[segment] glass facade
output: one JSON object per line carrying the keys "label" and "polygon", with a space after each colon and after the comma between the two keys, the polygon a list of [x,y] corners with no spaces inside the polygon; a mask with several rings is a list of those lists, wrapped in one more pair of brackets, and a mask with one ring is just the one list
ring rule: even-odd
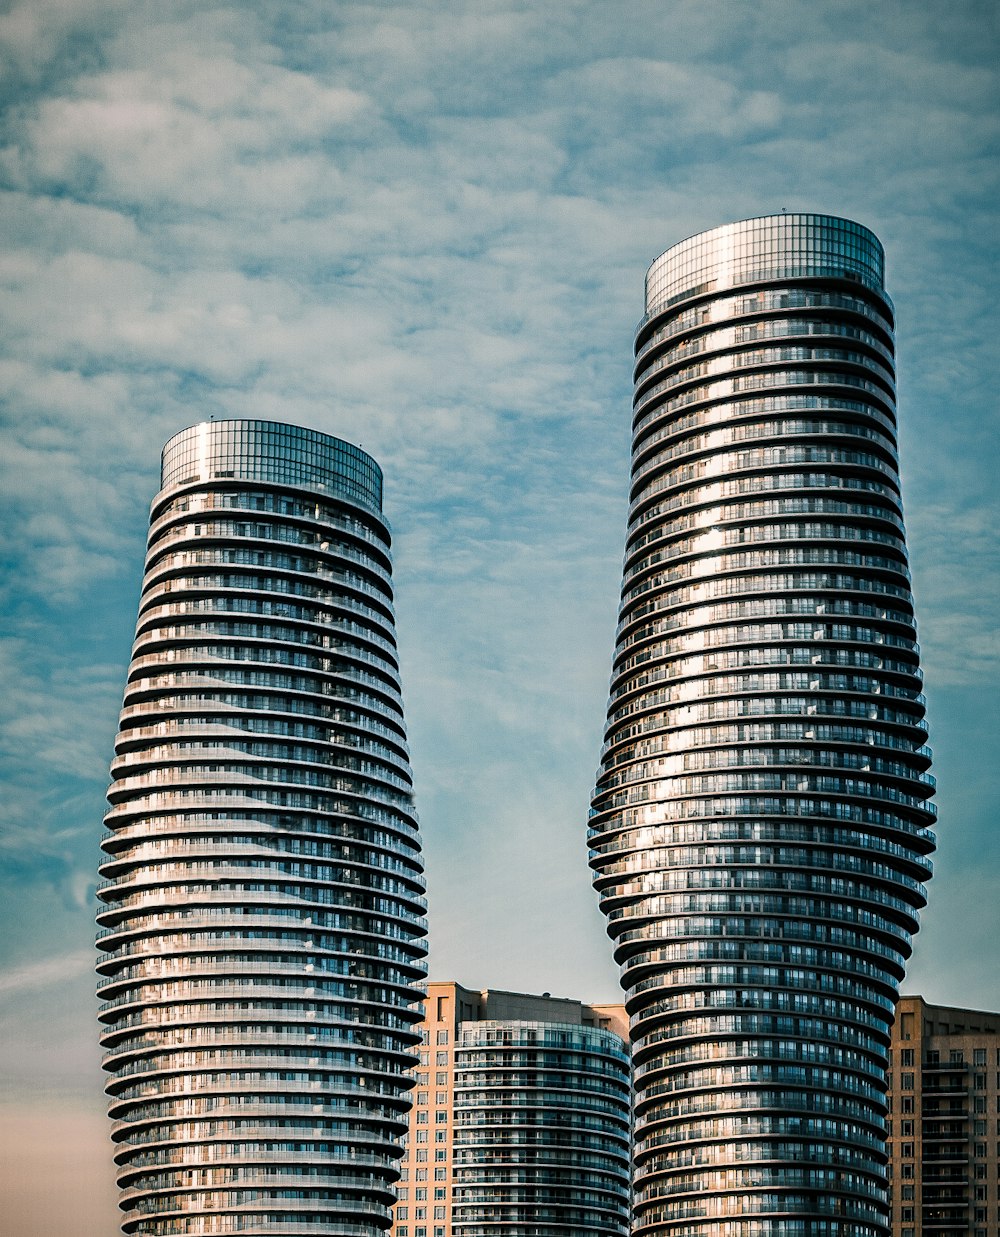
{"label": "glass facade", "polygon": [[388,1228],[407,1114],[424,976],[424,881],[405,735],[394,629],[388,526],[381,513],[381,471],[364,452],[325,434],[261,421],[221,421],[192,426],[170,440],[163,452],[163,487],[154,500],[138,622],[116,744],[99,896],[100,1014],[124,1232],[151,1235],[228,1233],[373,1237]]}
{"label": "glass facade", "polygon": [[628,1049],[614,1032],[591,1027],[515,1021],[462,1023],[454,1054],[454,1116],[451,1225],[453,1237],[566,1237],[571,1234],[611,1237],[628,1235],[630,1094]]}
{"label": "glass facade", "polygon": [[814,215],[782,215],[728,225],[686,240],[657,259],[648,273],[646,311],[637,331],[631,492],[621,604],[604,746],[591,813],[591,861],[631,1016],[635,1077],[635,1234],[680,1237],[888,1237],[885,1074],[893,1008],[930,872],[932,790],[897,464],[892,305],[883,288],[883,250],[873,233],[853,222]]}

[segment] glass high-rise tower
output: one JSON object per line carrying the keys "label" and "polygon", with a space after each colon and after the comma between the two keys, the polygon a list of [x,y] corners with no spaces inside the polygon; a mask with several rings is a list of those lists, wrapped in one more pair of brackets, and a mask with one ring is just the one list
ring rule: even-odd
{"label": "glass high-rise tower", "polygon": [[174,436],[163,449],[162,488],[154,500],[137,629],[112,769],[99,920],[101,1019],[124,1232],[149,1235],[234,1233],[289,1237],[373,1237],[388,1228],[407,1115],[424,965],[424,885],[400,694],[390,573],[390,532],[382,511],[382,472],[365,452],[328,435],[270,422],[229,420],[198,424]]}
{"label": "glass high-rise tower", "polygon": [[883,286],[883,247],[870,231],[854,222],[819,215],[783,214],[719,227],[675,245],[651,265],[636,343],[632,476],[622,595],[607,724],[591,819],[592,866],[631,1014],[635,1077],[635,1234],[678,1237],[887,1237],[885,1072],[894,1003],[930,872],[932,788],[897,463],[892,304]]}

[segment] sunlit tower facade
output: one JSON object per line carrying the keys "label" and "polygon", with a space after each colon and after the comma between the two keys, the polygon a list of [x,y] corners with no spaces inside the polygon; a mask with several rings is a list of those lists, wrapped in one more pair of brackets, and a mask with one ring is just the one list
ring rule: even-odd
{"label": "sunlit tower facade", "polygon": [[406,743],[394,626],[389,527],[382,513],[382,471],[363,450],[324,434],[271,422],[231,420],[198,424],[172,437],[163,450],[161,490],[154,499],[138,621],[112,770],[99,921],[101,1020],[124,1232],[149,1235],[234,1233],[289,1237],[374,1237],[388,1229],[410,1103],[408,1070],[416,1061],[426,925],[422,865]]}
{"label": "sunlit tower facade", "polygon": [[631,1016],[635,1089],[635,1229],[636,1237],[888,1237],[885,1075],[894,1002],[930,874],[932,786],[897,466],[893,308],[884,288],[884,254],[877,237],[857,223],[820,215],[782,214],[719,227],[675,245],[652,264],[646,279],[646,313],[637,329],[631,489],[622,594],[605,737],[591,817],[592,865]]}

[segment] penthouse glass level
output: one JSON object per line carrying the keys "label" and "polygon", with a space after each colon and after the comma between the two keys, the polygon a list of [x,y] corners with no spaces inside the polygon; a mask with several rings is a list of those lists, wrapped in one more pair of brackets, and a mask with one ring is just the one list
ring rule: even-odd
{"label": "penthouse glass level", "polygon": [[871,231],[845,219],[796,214],[748,220],[694,236],[664,253],[647,272],[645,316],[637,329],[630,507],[620,614],[604,745],[592,809],[591,860],[631,1015],[636,1088],[635,1234],[677,1237],[887,1237],[885,1069],[894,1002],[922,904],[933,842],[924,709],[897,468],[892,305],[883,287],[883,249]]}
{"label": "penthouse glass level", "polygon": [[424,886],[404,727],[393,620],[389,530],[381,511],[382,472],[363,451],[327,435],[266,421],[219,421],[192,426],[170,439],[163,452],[162,489],[153,502],[144,580],[110,786],[99,920],[101,1022],[125,1233],[372,1237],[388,1228],[406,1115],[424,954]]}

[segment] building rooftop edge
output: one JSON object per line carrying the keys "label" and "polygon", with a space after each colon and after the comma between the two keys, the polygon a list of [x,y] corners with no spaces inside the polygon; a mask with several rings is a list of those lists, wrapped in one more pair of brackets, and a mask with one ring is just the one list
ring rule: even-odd
{"label": "building rooftop edge", "polygon": [[920,994],[901,993],[897,1001],[897,1007],[905,1001],[918,1001],[927,1008],[956,1014],[980,1016],[991,1018],[1000,1018],[1000,1011],[989,1010],[964,1006],[954,1006],[933,1001]]}
{"label": "building rooftop edge", "polygon": [[593,1001],[584,998],[559,996],[546,992],[532,992],[488,986],[484,987],[474,987],[453,979],[439,979],[429,978],[424,982],[428,988],[433,985],[455,986],[467,992],[476,994],[491,993],[500,996],[511,996],[539,1000],[560,1001],[594,1008],[602,1006],[614,1007],[622,1003],[611,1000]]}

